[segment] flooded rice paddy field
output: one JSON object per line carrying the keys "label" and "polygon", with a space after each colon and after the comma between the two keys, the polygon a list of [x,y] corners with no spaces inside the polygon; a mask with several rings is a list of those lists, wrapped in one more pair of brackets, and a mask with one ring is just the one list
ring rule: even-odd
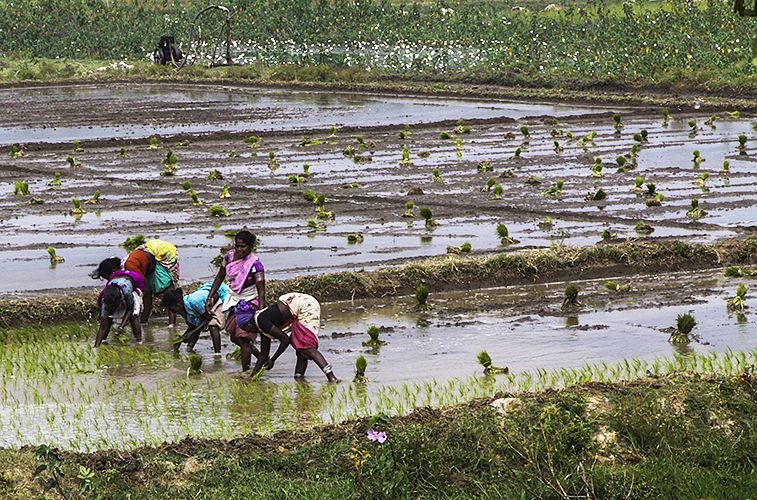
{"label": "flooded rice paddy field", "polygon": [[[658,109],[402,96],[347,94],[175,84],[32,88],[0,91],[0,102],[20,112],[0,118],[0,145],[18,144],[24,156],[0,161],[5,196],[0,199],[0,291],[6,299],[98,290],[102,285],[86,276],[101,259],[126,253],[117,245],[136,233],[171,241],[180,249],[183,283],[209,281],[216,272],[210,262],[230,240],[223,233],[247,226],[260,237],[258,252],[270,280],[331,271],[371,269],[427,257],[445,258],[448,248],[470,242],[473,256],[561,245],[595,245],[606,230],[621,239],[670,238],[699,243],[743,237],[757,229],[755,194],[757,139],[752,117],[718,112],[712,125],[704,124],[713,114],[672,109],[666,125]],[[367,385],[322,386],[323,375],[311,366],[306,384],[292,383],[293,359],[290,352],[257,384],[238,374],[239,362],[211,356],[208,338],[197,344],[206,370],[200,377],[186,377],[186,355],[174,359],[165,340],[173,334],[161,317],[147,324],[143,346],[112,344],[93,352],[91,324],[64,331],[34,329],[37,339],[5,343],[3,384],[0,390],[0,447],[52,441],[68,449],[126,447],[177,439],[185,435],[229,436],[254,430],[267,432],[380,411],[405,412],[416,405],[453,403],[477,395],[603,378],[630,378],[696,363],[728,370],[754,362],[751,352],[751,310],[728,314],[725,303],[741,281],[713,272],[614,277],[627,291],[609,292],[599,280],[578,282],[584,307],[568,314],[560,309],[565,283],[439,294],[431,290],[431,310],[416,311],[411,297],[324,304],[322,348],[340,378],[350,380],[357,355],[368,358]],[[698,342],[674,347],[667,340],[676,315],[690,312],[696,317]],[[483,378],[474,357],[485,348],[497,364],[510,366],[511,377]],[[335,217],[310,228],[307,220],[316,218],[315,205],[301,197],[306,188],[325,195],[325,209]],[[380,326],[387,345],[375,350],[361,346],[368,326]],[[84,215],[72,216],[72,198],[88,200],[99,189],[100,203],[83,204]],[[160,176],[169,148],[177,157],[175,176]],[[504,247],[494,229],[504,223],[517,244]],[[660,206],[647,206],[649,183],[664,196]],[[418,211],[428,206],[439,226],[427,227]],[[53,267],[45,250],[52,245],[66,261]],[[687,216],[694,198],[708,214],[696,219]],[[492,177],[502,189],[501,200],[483,188]],[[29,183],[29,195],[12,195],[16,181]],[[196,206],[181,184],[187,180],[203,204]],[[211,204],[229,210],[229,217],[210,217]],[[642,235],[633,229],[642,220],[655,230]],[[560,180],[564,181],[561,195],[543,195]],[[608,197],[598,202],[585,199],[602,188]],[[616,133],[612,114],[620,112],[623,129]],[[409,201],[415,202],[414,217],[402,217]],[[362,243],[348,243],[348,234],[362,234]],[[636,167],[619,170],[618,156]],[[255,147],[243,140],[252,135],[262,138]],[[225,183],[231,197],[218,198]],[[601,175],[591,168],[601,158]],[[61,186],[49,185],[60,172]],[[646,129],[647,141],[633,138]],[[206,179],[215,170],[223,179]],[[69,167],[68,156],[82,165]],[[74,139],[84,151],[74,152]]]}

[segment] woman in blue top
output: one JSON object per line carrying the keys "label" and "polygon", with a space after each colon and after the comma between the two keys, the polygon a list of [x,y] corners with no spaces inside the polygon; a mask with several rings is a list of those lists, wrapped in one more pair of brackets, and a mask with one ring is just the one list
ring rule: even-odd
{"label": "woman in blue top", "polygon": [[[225,322],[225,315],[222,310],[222,306],[228,291],[227,285],[221,284],[217,291],[210,295],[213,284],[209,283],[202,286],[196,291],[185,296],[181,288],[165,291],[162,300],[162,305],[169,311],[182,316],[188,326],[184,336],[189,351],[193,350],[201,332],[207,329],[210,333],[215,354],[219,356],[221,351],[220,330]],[[206,310],[206,302],[210,302],[213,306],[208,310]],[[174,348],[178,349],[180,343],[176,343]]]}

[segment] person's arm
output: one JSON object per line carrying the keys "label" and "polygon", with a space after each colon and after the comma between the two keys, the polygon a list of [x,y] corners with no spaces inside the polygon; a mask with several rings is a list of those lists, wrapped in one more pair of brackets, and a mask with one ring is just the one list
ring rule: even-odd
{"label": "person's arm", "polygon": [[209,313],[212,309],[215,302],[213,297],[217,297],[217,293],[221,285],[226,277],[226,270],[223,261],[214,280],[205,303],[206,312]]}
{"label": "person's arm", "polygon": [[100,345],[107,335],[110,328],[112,324],[112,320],[107,317],[100,317],[100,323],[98,333],[95,342],[94,347],[99,347]]}
{"label": "person's arm", "polygon": [[263,271],[255,273],[255,282],[258,293],[258,301],[259,305],[258,310],[262,310],[266,308],[265,280],[265,274]]}
{"label": "person's arm", "polygon": [[188,345],[193,346],[195,345],[200,334],[209,324],[213,317],[209,314],[205,313],[201,316],[201,320],[197,327],[190,327],[184,335],[184,336],[187,341]]}
{"label": "person's arm", "polygon": [[252,371],[252,376],[256,373],[261,370],[268,359],[270,352],[270,345],[271,343],[270,338],[264,335],[261,335],[260,340],[260,353],[258,357],[255,365]]}
{"label": "person's arm", "polygon": [[[269,333],[270,335],[280,342],[279,347],[271,358],[265,364],[266,368],[270,370],[274,367],[275,362],[278,358],[287,348],[291,342],[288,336],[284,333],[276,326],[272,326],[271,330]],[[262,344],[262,337],[261,342]]]}

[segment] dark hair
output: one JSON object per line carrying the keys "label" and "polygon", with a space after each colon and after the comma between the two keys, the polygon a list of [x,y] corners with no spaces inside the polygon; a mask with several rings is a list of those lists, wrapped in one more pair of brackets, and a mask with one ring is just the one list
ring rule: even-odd
{"label": "dark hair", "polygon": [[107,280],[115,272],[121,269],[121,259],[116,257],[112,257],[104,260],[99,264],[97,271],[97,275],[102,278]]}
{"label": "dark hair", "polygon": [[102,296],[102,303],[104,307],[105,311],[110,312],[117,310],[121,304],[122,299],[122,295],[121,290],[119,286],[115,284],[108,284],[105,289]]}
{"label": "dark hair", "polygon": [[180,287],[176,289],[168,290],[164,292],[161,302],[162,306],[167,309],[173,308],[177,303],[183,299],[183,291]]}
{"label": "dark hair", "polygon": [[252,232],[245,230],[241,230],[243,231],[238,232],[235,237],[235,241],[240,240],[250,247],[254,246],[256,241],[256,237]]}

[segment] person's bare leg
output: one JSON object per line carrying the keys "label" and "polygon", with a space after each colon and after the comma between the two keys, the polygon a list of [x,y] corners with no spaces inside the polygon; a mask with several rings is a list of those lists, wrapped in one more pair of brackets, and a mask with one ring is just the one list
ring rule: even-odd
{"label": "person's bare leg", "polygon": [[143,323],[147,323],[152,310],[153,304],[153,291],[147,279],[144,280],[143,301],[143,306],[144,308],[140,316],[140,321]]}
{"label": "person's bare leg", "polygon": [[[331,365],[329,365],[321,353],[315,348],[310,349],[304,349],[301,351],[303,357],[307,357],[313,360],[321,369],[327,377],[330,382],[338,381],[332,371]],[[300,354],[298,351],[298,357]]]}
{"label": "person's bare leg", "polygon": [[139,317],[133,315],[130,319],[130,323],[136,342],[142,342],[143,338],[141,325]]}
{"label": "person's bare leg", "polygon": [[215,354],[220,354],[221,350],[221,340],[220,331],[217,326],[210,326],[209,329],[214,351]]}
{"label": "person's bare leg", "polygon": [[304,356],[297,350],[296,355],[297,359],[294,374],[294,378],[304,378],[305,374],[308,364],[308,359]]}
{"label": "person's bare leg", "polygon": [[112,325],[113,320],[108,317],[100,317],[100,323],[98,333],[95,342],[94,347],[99,347],[102,342],[107,336]]}
{"label": "person's bare leg", "polygon": [[241,356],[242,370],[244,372],[249,370],[251,361],[252,351],[252,346],[250,341],[246,339],[239,339],[239,344],[241,352]]}

